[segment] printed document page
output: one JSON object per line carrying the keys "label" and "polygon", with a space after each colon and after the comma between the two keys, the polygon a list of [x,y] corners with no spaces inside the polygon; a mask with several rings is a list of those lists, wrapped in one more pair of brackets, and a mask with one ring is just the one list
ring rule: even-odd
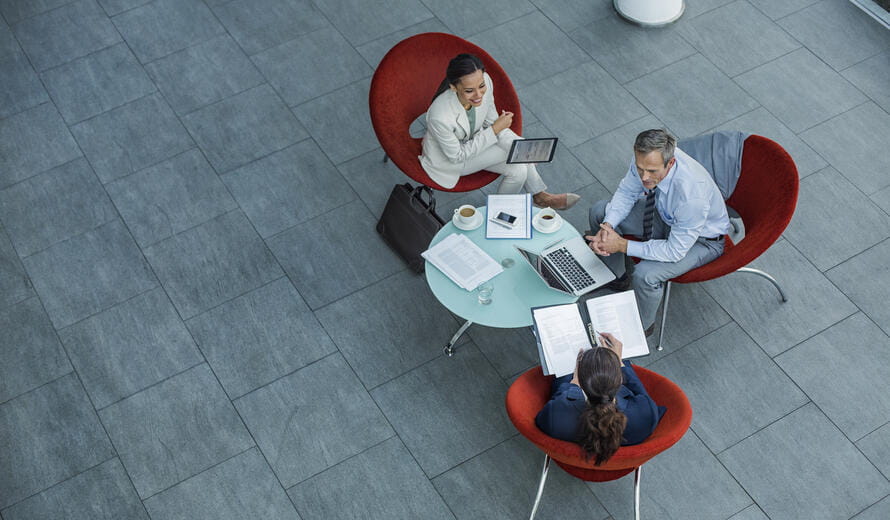
{"label": "printed document page", "polygon": [[639,315],[638,308],[633,290],[623,292],[616,293],[587,300],[587,307],[593,328],[598,333],[609,332],[623,343],[623,357],[628,358],[649,355],[649,349]]}
{"label": "printed document page", "polygon": [[[531,194],[493,194],[488,196],[487,203],[486,238],[500,238],[523,239],[531,238],[531,213],[532,203]],[[502,212],[517,217],[512,226],[506,225],[495,219]]]}
{"label": "printed document page", "polygon": [[537,308],[532,311],[536,334],[542,354],[541,364],[545,375],[553,374],[559,377],[573,372],[575,367],[579,350],[591,348],[587,327],[583,322],[577,304],[568,304]]}
{"label": "printed document page", "polygon": [[492,278],[504,270],[500,264],[463,234],[453,233],[431,248],[423,252],[422,256],[441,271],[459,286],[470,291],[475,289],[478,285]]}

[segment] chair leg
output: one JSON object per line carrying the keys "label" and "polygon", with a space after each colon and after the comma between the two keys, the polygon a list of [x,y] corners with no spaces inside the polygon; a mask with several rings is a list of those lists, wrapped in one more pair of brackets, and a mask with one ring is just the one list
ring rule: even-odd
{"label": "chair leg", "polygon": [[452,337],[443,349],[447,356],[451,358],[454,354],[454,345],[463,334],[474,322],[468,320],[464,323]]}
{"label": "chair leg", "polygon": [[665,289],[661,320],[661,324],[658,341],[656,345],[656,351],[663,351],[663,338],[666,324],[666,320],[668,309],[670,294],[671,282],[667,280]]}
{"label": "chair leg", "polygon": [[536,514],[542,496],[551,459],[549,455],[545,455],[545,459],[537,492],[529,520],[533,520]]}
{"label": "chair leg", "polygon": [[779,284],[774,277],[763,271],[758,269],[747,267],[738,268],[736,272],[745,272],[757,275],[762,277],[766,279],[771,282],[774,287],[779,291],[782,302],[787,302],[788,298],[782,288]]}
{"label": "chair leg", "polygon": [[635,469],[634,476],[634,515],[635,520],[640,520],[640,487],[641,469],[641,465]]}

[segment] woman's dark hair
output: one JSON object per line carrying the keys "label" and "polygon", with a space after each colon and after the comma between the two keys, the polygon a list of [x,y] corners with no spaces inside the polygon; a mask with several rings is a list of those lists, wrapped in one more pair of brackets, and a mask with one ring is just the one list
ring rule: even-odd
{"label": "woman's dark hair", "polygon": [[474,55],[464,53],[458,55],[451,60],[446,70],[446,75],[433,97],[433,100],[443,92],[449,89],[450,85],[454,85],[458,83],[462,77],[473,73],[477,70],[485,71],[484,65],[480,59]]}
{"label": "woman's dark hair", "polygon": [[623,381],[623,375],[620,368],[621,360],[615,352],[607,348],[594,348],[583,353],[579,361],[578,372],[579,383],[587,398],[587,407],[580,415],[578,441],[589,457],[594,457],[596,466],[608,460],[619,448],[628,417],[617,409],[614,399]]}

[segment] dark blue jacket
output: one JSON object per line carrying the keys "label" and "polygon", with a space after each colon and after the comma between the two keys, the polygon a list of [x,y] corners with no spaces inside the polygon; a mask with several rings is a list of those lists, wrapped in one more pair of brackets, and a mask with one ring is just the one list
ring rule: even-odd
{"label": "dark blue jacket", "polygon": [[[616,395],[617,408],[626,415],[627,419],[622,445],[631,445],[641,443],[652,433],[666,410],[664,406],[658,406],[649,396],[629,362],[625,360],[625,366],[621,369],[625,380]],[[586,402],[580,387],[571,383],[572,373],[553,380],[551,399],[536,416],[536,426],[548,435],[562,440],[574,442],[578,440],[578,427],[580,414],[586,409]]]}

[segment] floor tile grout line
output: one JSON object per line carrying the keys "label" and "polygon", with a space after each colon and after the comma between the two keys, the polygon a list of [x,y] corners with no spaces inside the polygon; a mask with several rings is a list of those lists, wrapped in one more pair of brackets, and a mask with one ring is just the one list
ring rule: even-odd
{"label": "floor tile grout line", "polygon": [[[814,182],[813,178],[817,175],[830,169],[834,171],[842,180],[846,182],[852,187],[854,194],[863,199],[862,204],[871,207],[886,220],[890,223],[890,215],[873,200],[872,196],[883,189],[877,191],[870,195],[864,192],[833,165],[829,164],[828,165],[812,173],[804,178],[800,179],[800,184]],[[879,239],[860,251],[855,251],[849,256],[825,268],[820,268],[814,265],[818,271],[824,275],[829,271],[837,267],[860,254],[865,252],[890,238],[890,234],[887,236]],[[791,244],[804,256],[806,256],[794,243],[795,241],[783,233],[784,239]],[[825,174],[828,176],[830,172]]]}
{"label": "floor tile grout line", "polygon": [[[330,353],[315,361],[295,370],[290,373],[280,377],[273,381],[248,392],[235,399],[229,399],[230,404],[241,421],[245,429],[248,433],[253,441],[258,451],[270,469],[290,502],[299,515],[299,508],[288,491],[290,489],[330,468],[329,467],[297,483],[290,487],[286,487],[278,474],[274,469],[268,459],[265,453],[262,449],[257,441],[253,432],[251,431],[235,403],[235,400],[239,400],[248,395],[268,387],[275,383],[288,377],[312,365],[319,363],[328,358],[339,355],[346,363],[350,370],[352,370],[357,382],[361,384],[360,380],[341,352],[340,352],[338,347],[335,351]],[[381,411],[381,415],[387,423],[393,433],[393,434],[376,445],[378,445],[396,435],[396,430]],[[221,387],[222,389],[222,383],[216,378]],[[369,393],[365,390],[369,397],[373,401]],[[353,457],[351,456],[340,463]],[[214,377],[217,377],[214,371]],[[368,449],[367,447],[362,453]]]}
{"label": "floor tile grout line", "polygon": [[868,432],[854,442],[854,444],[858,443],[865,439],[867,437],[886,427],[890,426],[890,419],[888,419],[888,421],[878,426],[872,430]]}
{"label": "floor tile grout line", "polygon": [[884,475],[882,471],[877,466],[861,449],[857,444],[858,441],[852,441],[849,436],[821,406],[813,400],[812,402],[821,415],[826,418],[831,425],[852,448],[856,452],[860,454],[875,471],[879,475],[885,479],[890,484],[890,478]]}
{"label": "floor tile grout line", "polygon": [[[299,481],[288,487],[282,487],[290,499],[290,491],[305,484],[328,471],[345,464],[350,461],[370,451],[395,438],[404,446],[404,444],[393,428],[393,434],[378,442],[323,469]],[[299,512],[300,508],[296,504],[291,497],[294,508]],[[406,446],[404,449],[410,453]]]}
{"label": "floor tile grout line", "polygon": [[[191,152],[197,151],[204,158],[199,146],[193,142],[191,147],[183,151],[178,152],[171,156],[146,166],[137,170],[132,171],[122,176],[115,178],[103,183],[100,180],[100,184],[107,189],[106,187],[132,178],[136,175],[157,167],[181,157]],[[149,247],[155,243],[144,246]]]}
{"label": "floor tile grout line", "polygon": [[237,396],[238,397],[229,397],[229,400],[234,404],[235,401],[240,401],[249,396],[265,389],[270,386],[278,383],[290,377],[303,370],[323,362],[329,358],[338,354],[342,357],[342,353],[338,348],[333,351],[328,353],[306,364],[287,373],[280,375],[266,383]]}
{"label": "floor tile grout line", "polygon": [[[779,21],[801,12],[808,9],[820,1],[821,0],[811,0],[809,4],[800,7],[796,9],[789,13],[783,15],[773,20],[766,12],[762,13],[769,18],[775,23],[778,24]],[[762,11],[760,8],[755,5],[755,8]]]}
{"label": "floor tile grout line", "polygon": [[852,64],[847,66],[842,69],[835,69],[835,71],[845,77],[844,73],[855,67],[860,65],[867,61],[883,55],[890,55],[890,48],[885,48],[871,55]]}
{"label": "floor tile grout line", "polygon": [[[266,255],[274,260],[275,264],[283,275],[287,277],[287,271],[282,264],[278,257],[274,253],[269,244],[263,237],[261,233],[257,230],[256,226],[250,219],[238,199],[232,191],[232,188],[223,180],[222,175],[213,164],[209,159],[206,152],[201,148],[192,132],[184,122],[183,117],[178,115],[171,107],[171,110],[179,122],[179,123],[185,130],[190,136],[198,151],[201,155],[203,159],[210,168],[215,174],[217,179],[220,183],[225,189],[231,200],[234,201],[237,210],[240,211],[244,218],[248,223],[255,234],[256,238],[258,238],[263,248]],[[295,145],[304,140],[299,140],[296,142],[288,145],[278,150],[274,150],[264,156],[264,157],[268,157],[272,155],[288,148]],[[291,279],[291,284],[294,288],[299,296],[303,299],[303,302],[307,304],[307,307],[309,307],[308,303],[305,297],[293,281]],[[222,215],[226,215],[236,210],[234,209],[224,213],[206,221],[198,225],[203,225],[211,221],[216,220],[222,216]],[[169,101],[166,97],[163,92],[162,93],[155,82],[155,88],[159,91],[160,95],[169,108]],[[188,230],[184,230],[181,232],[176,234],[161,241],[157,242],[158,244],[162,242],[170,239]],[[233,172],[247,165],[247,164],[234,168],[230,169],[229,171]],[[249,162],[248,164],[253,163],[262,159],[263,158],[258,158],[253,161]],[[143,257],[146,257],[146,262],[150,263],[143,250]],[[158,279],[159,284],[163,285],[163,284],[156,274],[156,278]],[[308,138],[311,138],[311,134],[307,131]],[[149,75],[149,76],[153,83],[156,81]],[[276,95],[277,99],[282,102],[281,98]],[[188,229],[194,229],[199,226],[194,226]],[[262,86],[262,83],[261,85],[253,88],[258,88]],[[212,16],[216,17],[215,12]],[[153,272],[154,270],[153,266],[152,268]],[[180,318],[182,319],[181,313]],[[177,313],[179,312],[177,308]],[[212,12],[212,9],[209,10]],[[182,321],[185,323],[185,320]],[[166,291],[166,287],[164,290]],[[169,293],[168,296],[169,299]]]}
{"label": "floor tile grout line", "polygon": [[[228,34],[227,28],[217,19],[212,9],[202,0],[198,0],[214,18],[219,26],[218,31],[199,41],[190,43],[184,47],[176,49],[161,56],[152,57],[143,62],[141,57],[131,48],[131,51],[139,64],[148,76],[148,70],[145,70],[146,65],[153,62],[167,57],[183,50],[191,48],[216,38],[223,34]],[[114,27],[117,29],[122,39],[126,41],[118,26],[115,22],[115,18],[119,18],[126,14],[158,3],[158,0],[152,0],[138,6],[128,9],[123,12],[110,16],[106,14]],[[131,47],[130,41],[127,41],[128,47]]]}
{"label": "floor tile grout line", "polygon": [[[807,400],[802,404],[792,409],[783,415],[771,421],[734,443],[719,451],[715,452],[708,448],[711,453],[711,455],[719,461],[720,460],[720,456],[735,448],[773,425],[774,425],[810,404],[816,405],[807,394]],[[707,448],[707,444],[702,441],[706,448]],[[732,474],[727,468],[726,471]]]}
{"label": "floor tile grout line", "polygon": [[[66,59],[66,61],[41,69],[34,66],[35,72],[39,75],[62,66],[86,57],[90,56],[121,43],[123,39],[119,32],[115,29],[114,33],[118,35],[118,40],[107,45],[101,48],[90,51],[85,54]],[[33,19],[46,15],[54,11],[59,11],[73,5],[81,0],[69,0],[68,2],[28,18]],[[104,15],[111,27],[115,28],[113,23],[99,3],[95,0],[94,3],[98,9],[97,13]],[[26,55],[25,46],[21,46]],[[9,30],[13,31],[11,25]],[[68,21],[73,21],[70,17]]]}
{"label": "floor tile grout line", "polygon": [[[261,237],[264,242],[274,241],[278,239],[282,236],[304,226],[309,222],[319,219],[336,212],[349,205],[358,202],[363,202],[361,198],[357,196],[356,198],[352,199],[327,210],[311,218],[288,227],[266,237],[265,238]],[[329,304],[325,304],[317,308],[323,308]],[[373,217],[375,213],[369,210],[369,212]],[[344,178],[344,182],[349,184]]]}
{"label": "floor tile grout line", "polygon": [[[1,408],[22,397],[35,392],[62,379],[75,373],[75,369],[73,365],[70,365],[70,361],[69,359],[70,370],[43,383],[23,391],[18,394],[11,397],[0,403]],[[63,350],[66,355],[67,360],[67,352]]]}
{"label": "floor tile grout line", "polygon": [[751,502],[751,504],[746,505],[740,510],[730,515],[730,520],[732,516],[748,508],[752,504],[758,505],[760,507],[759,503],[756,501],[747,488],[739,481],[737,476],[731,472],[717,454],[714,454],[694,429],[690,426],[689,431],[711,456],[711,459],[723,469],[730,478],[747,497]]}
{"label": "floor tile grout line", "polygon": [[875,502],[866,506],[866,507],[861,510],[857,512],[852,516],[851,516],[849,520],[856,520],[857,517],[864,512],[869,509],[873,507],[884,500],[890,497],[890,494],[880,498]]}
{"label": "floor tile grout line", "polygon": [[[633,120],[617,126],[600,134],[594,136],[576,145],[569,147],[570,151],[574,152],[576,149],[593,144],[594,141],[617,131],[624,127],[638,123],[645,119],[650,117],[656,119],[663,125],[663,122],[653,113],[647,109],[647,114]],[[575,156],[583,166],[585,164],[573,153],[573,156]],[[608,187],[604,186],[608,191]],[[595,179],[599,179],[594,176]]]}
{"label": "floor tile grout line", "polygon": [[[703,334],[679,347],[675,348],[665,349],[664,354],[644,366],[637,363],[633,363],[633,359],[630,361],[635,365],[652,370],[654,366],[688,348],[692,345],[708,337],[735,325],[743,332],[745,331],[735,321],[730,318],[729,322],[725,323],[710,331]],[[756,342],[752,342],[759,347],[760,347]]]}
{"label": "floor tile grout line", "polygon": [[[247,449],[256,448],[274,478],[283,491],[296,511],[296,506],[290,498],[278,474],[274,469],[266,455],[260,447],[254,434],[249,428],[247,423],[226,390],[212,366],[206,359],[206,357],[196,341],[195,344],[204,359],[210,372],[226,399],[230,411],[233,412],[238,419],[242,427],[253,443],[253,446]],[[192,335],[190,329],[188,334]],[[191,338],[195,341],[194,337]]]}
{"label": "floor tile grout line", "polygon": [[[370,85],[373,79],[373,69],[372,74],[356,79],[322,94],[309,99],[303,100],[295,104],[288,104],[275,88],[277,94],[281,97],[282,103],[290,109],[292,113],[295,109],[317,103],[321,99],[347,90],[355,86],[364,83],[368,83]],[[299,120],[295,112],[293,116]],[[345,162],[354,158],[354,157],[341,162]]]}
{"label": "floor tile grout line", "polygon": [[71,4],[77,0],[66,0],[66,2],[64,3],[36,13],[33,13],[17,20],[15,22],[9,23],[5,15],[2,16],[7,22],[7,26],[9,26],[11,31],[13,25],[17,25],[27,20],[35,18],[53,11],[58,10]]}
{"label": "floor tile grout line", "polygon": [[183,368],[160,379],[144,387],[104,405],[95,408],[97,413],[103,412],[115,406],[122,406],[123,403],[145,392],[164,385],[169,381],[182,375],[205,364],[210,364],[203,358],[203,354],[199,349],[198,353],[202,356],[199,361]]}
{"label": "floor tile grout line", "polygon": [[[91,409],[94,420],[100,426],[111,449],[112,453],[120,459],[120,463],[126,474],[132,488],[137,497],[139,496],[138,492],[129,471],[127,471],[120,456],[120,452],[102,419],[93,399],[86,387],[80,374],[77,370],[66,345],[62,340],[58,330],[54,330],[54,334],[72,369],[70,373],[74,375],[85,398]],[[42,301],[39,301],[45,313],[47,313]]]}
{"label": "floor tile grout line", "polygon": [[139,497],[144,506],[145,502],[162,494],[190,480],[214,469],[254,449],[259,451],[258,447],[255,443],[254,445],[209,466],[170,485],[145,497]]}
{"label": "floor tile grout line", "polygon": [[105,7],[100,3],[100,5],[108,18],[110,19],[114,17],[122,14],[127,13],[145,5],[155,0],[142,0],[144,3],[134,6],[125,8],[121,11],[113,14],[109,14]]}
{"label": "floor tile grout line", "polygon": [[[210,313],[238,299],[258,291],[282,280],[287,278],[286,273],[278,277],[236,296],[207,308],[199,313],[184,319],[180,318],[187,327],[189,322],[199,318],[207,316]],[[307,304],[307,310],[311,311]]]}
{"label": "floor tile grout line", "polygon": [[[353,47],[355,51],[359,54],[368,66],[374,71],[376,71],[377,65],[372,63],[359,49],[360,47],[364,47],[384,40],[390,38],[398,33],[411,29],[422,24],[428,23],[432,21],[436,21],[444,27],[448,27],[432,12],[432,16],[428,18],[404,28],[389,33],[369,41]],[[423,5],[422,0],[417,1]],[[417,35],[421,33],[413,33]]]}
{"label": "floor tile grout line", "polygon": [[[446,474],[495,449],[503,445],[520,436],[519,432],[512,435],[490,447],[485,449],[472,457],[460,462],[448,469],[440,473],[434,477],[429,477],[423,469],[421,468],[430,485],[439,496],[444,504],[455,518],[459,518],[452,506],[446,498],[442,491],[436,484],[434,480]],[[592,493],[588,488],[588,492]],[[416,461],[419,467],[419,462]]]}
{"label": "floor tile grout line", "polygon": [[[35,497],[60,486],[74,479],[83,474],[93,470],[113,460],[118,459],[119,461],[119,455],[115,452],[113,456],[98,463],[82,470],[59,481],[52,484],[45,488],[31,494],[15,502],[4,505],[1,511],[6,511]],[[138,493],[133,489],[135,495],[138,499]],[[0,514],[0,519],[2,519],[4,515]]]}
{"label": "floor tile grout line", "polygon": [[[771,358],[781,355],[783,353],[788,351],[827,329],[841,321],[856,313],[854,312],[845,316],[828,326],[816,332],[785,348],[780,352],[774,355],[767,353]],[[796,253],[802,257],[804,261],[808,263],[813,269],[824,276],[824,274],[820,271],[810,262],[808,258],[801,253],[793,244],[784,239],[780,237],[780,238],[769,247],[765,253],[778,244],[782,242],[787,243]],[[724,308],[725,312],[744,330],[748,333],[748,332],[742,324],[738,322],[738,318],[734,317],[732,313],[728,309]],[[709,295],[712,299],[717,300],[712,293],[705,287],[704,288]],[[761,257],[758,257],[746,266],[749,267]],[[739,274],[735,271],[726,275],[723,277],[733,274]],[[849,296],[848,298],[841,290],[840,292],[849,300]],[[853,304],[857,311],[859,311],[858,307]],[[759,345],[759,342],[754,341]],[[788,303],[786,302],[779,302],[782,303]]]}

